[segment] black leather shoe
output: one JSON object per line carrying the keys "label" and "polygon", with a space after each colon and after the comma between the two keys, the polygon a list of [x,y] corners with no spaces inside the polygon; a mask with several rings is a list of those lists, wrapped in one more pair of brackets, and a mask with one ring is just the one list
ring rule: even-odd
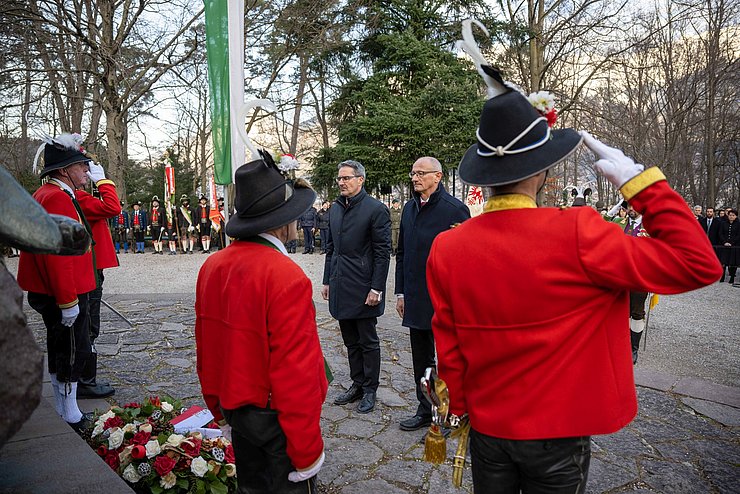
{"label": "black leather shoe", "polygon": [[83,413],[83,415],[79,422],[73,423],[68,423],[73,430],[79,434],[83,434],[86,430],[91,428],[93,426],[94,412]]}
{"label": "black leather shoe", "polygon": [[375,408],[376,394],[374,391],[368,391],[363,394],[362,399],[356,408],[357,413],[365,414],[370,412]]}
{"label": "black leather shoe", "polygon": [[345,405],[356,401],[363,397],[363,393],[362,388],[356,384],[353,384],[348,390],[341,394],[335,399],[334,404],[337,405]]}
{"label": "black leather shoe", "polygon": [[98,383],[93,385],[78,384],[77,393],[77,397],[82,399],[87,398],[102,398],[110,396],[115,393],[115,389],[108,384]]}
{"label": "black leather shoe", "polygon": [[416,415],[400,422],[400,429],[406,431],[414,431],[422,428],[427,427],[431,424],[431,417],[427,417]]}

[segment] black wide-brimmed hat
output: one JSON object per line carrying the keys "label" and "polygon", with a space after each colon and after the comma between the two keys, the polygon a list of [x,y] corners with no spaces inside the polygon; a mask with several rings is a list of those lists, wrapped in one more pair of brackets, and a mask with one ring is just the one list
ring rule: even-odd
{"label": "black wide-brimmed hat", "polygon": [[151,200],[152,203],[156,201],[157,202],[159,203],[160,201],[158,195],[154,195]]}
{"label": "black wide-brimmed hat", "polygon": [[52,171],[65,168],[76,163],[91,161],[91,157],[86,155],[81,145],[82,137],[78,134],[62,134],[53,138],[46,138],[44,144],[41,145],[34,161],[34,172],[38,158],[42,149],[44,156],[44,167],[40,174],[42,178],[47,175]]}
{"label": "black wide-brimmed hat", "polygon": [[235,238],[245,238],[269,231],[290,223],[304,214],[315,203],[316,193],[305,181],[288,179],[280,172],[269,153],[259,150],[262,158],[248,163],[238,168],[235,173],[235,205],[236,213],[230,217],[225,227],[226,234]]}
{"label": "black wide-brimmed hat", "polygon": [[187,202],[185,201],[189,202],[189,198],[187,194],[182,194],[180,198],[180,203]]}
{"label": "black wide-brimmed hat", "polygon": [[481,186],[496,186],[517,182],[538,174],[554,166],[574,152],[581,142],[582,138],[574,129],[550,129],[546,118],[539,113],[525,96],[516,90],[509,90],[485,102],[481,115],[477,136],[478,142],[469,148],[460,162],[458,171],[461,179],[467,184]]}

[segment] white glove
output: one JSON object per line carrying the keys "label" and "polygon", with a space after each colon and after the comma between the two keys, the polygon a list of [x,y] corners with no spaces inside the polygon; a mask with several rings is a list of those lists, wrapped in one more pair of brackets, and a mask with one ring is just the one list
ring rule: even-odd
{"label": "white glove", "polygon": [[227,439],[228,441],[232,442],[232,427],[228,424],[219,427],[222,433],[223,437]]}
{"label": "white glove", "polygon": [[72,326],[76,320],[79,314],[79,305],[74,305],[73,307],[62,309],[62,315],[61,324],[68,327]]}
{"label": "white glove", "polygon": [[288,476],[289,481],[294,482],[301,482],[311,478],[315,476],[320,470],[322,466],[325,459],[325,454],[323,451],[318,460],[312,466],[307,469],[290,472]]}
{"label": "white glove", "polygon": [[636,163],[630,158],[625,156],[621,150],[607,146],[593,137],[587,131],[580,131],[581,134],[587,147],[597,156],[598,160],[595,164],[596,169],[602,174],[614,185],[619,188],[632,178],[639,174],[644,170],[644,166]]}
{"label": "white glove", "polygon": [[196,229],[191,225],[192,226],[188,227],[188,232],[192,232]]}
{"label": "white glove", "polygon": [[95,183],[105,179],[105,173],[103,167],[93,161],[89,161],[89,170],[86,175]]}
{"label": "white glove", "polygon": [[619,212],[622,206],[622,201],[620,201],[612,207],[608,212],[607,215],[611,217],[616,217]]}
{"label": "white glove", "polygon": [[127,234],[130,233],[130,228],[127,228],[126,231]]}
{"label": "white glove", "polygon": [[166,229],[162,226],[160,229],[160,231],[164,231]]}

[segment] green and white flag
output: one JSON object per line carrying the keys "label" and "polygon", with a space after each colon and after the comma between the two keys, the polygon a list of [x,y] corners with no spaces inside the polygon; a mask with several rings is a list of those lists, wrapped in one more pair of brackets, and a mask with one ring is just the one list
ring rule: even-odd
{"label": "green and white flag", "polygon": [[232,183],[232,170],[236,168],[233,163],[244,163],[244,148],[235,142],[236,133],[231,132],[236,116],[232,110],[243,104],[244,94],[244,47],[243,43],[244,29],[244,0],[205,0],[206,36],[209,82],[211,101],[212,136],[214,149],[214,173],[216,183],[224,185]]}

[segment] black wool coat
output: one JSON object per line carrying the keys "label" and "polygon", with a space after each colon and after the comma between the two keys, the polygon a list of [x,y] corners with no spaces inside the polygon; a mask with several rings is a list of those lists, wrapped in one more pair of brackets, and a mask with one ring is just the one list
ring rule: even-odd
{"label": "black wool coat", "polygon": [[365,304],[366,298],[371,289],[384,292],[389,268],[391,247],[390,216],[388,208],[379,201],[370,197],[363,188],[357,195],[351,198],[339,197],[330,208],[329,232],[327,242],[323,284],[329,286],[329,312],[337,320],[377,317],[384,313],[387,294],[383,293],[381,303],[373,307]]}
{"label": "black wool coat", "polygon": [[412,199],[406,203],[403,209],[396,257],[395,294],[404,294],[404,314],[402,325],[410,328],[431,330],[431,324],[433,309],[426,282],[426,262],[433,242],[438,234],[470,218],[470,213],[468,207],[448,193],[440,181],[437,191],[431,194],[428,202],[422,208],[419,193],[413,193]]}

